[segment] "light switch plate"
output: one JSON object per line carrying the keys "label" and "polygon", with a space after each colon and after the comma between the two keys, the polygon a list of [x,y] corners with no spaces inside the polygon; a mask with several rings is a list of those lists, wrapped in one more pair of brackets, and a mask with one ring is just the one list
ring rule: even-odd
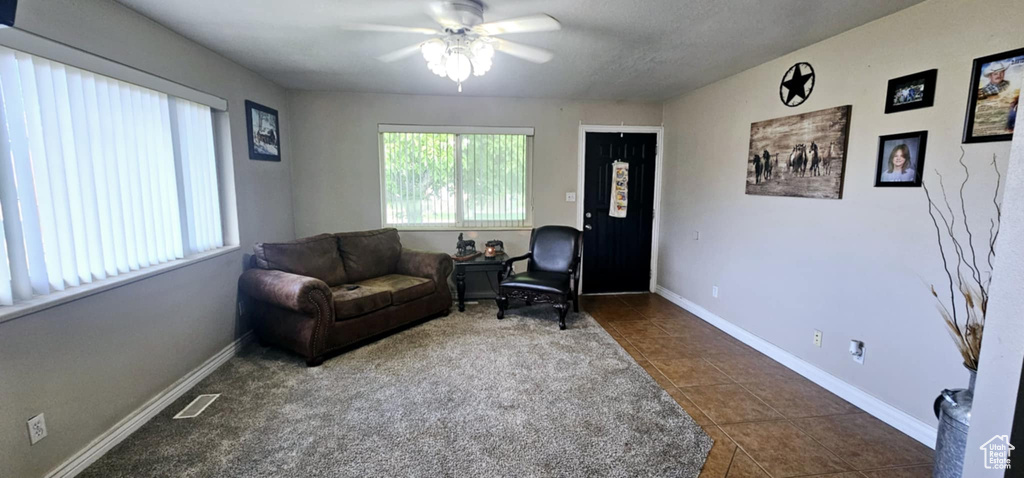
{"label": "light switch plate", "polygon": [[574,192],[566,192],[566,202],[576,202],[576,193]]}
{"label": "light switch plate", "polygon": [[30,443],[32,446],[47,436],[47,432],[44,415],[42,413],[29,419],[27,423],[29,432]]}

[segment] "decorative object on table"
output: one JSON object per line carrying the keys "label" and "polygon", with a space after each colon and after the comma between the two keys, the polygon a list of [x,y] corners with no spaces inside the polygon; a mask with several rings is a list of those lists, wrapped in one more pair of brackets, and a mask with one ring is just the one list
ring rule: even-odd
{"label": "decorative object on table", "polygon": [[[968,389],[944,390],[936,400],[934,406],[939,422],[935,452],[935,476],[959,477],[962,468],[970,417],[976,372],[981,349],[992,275],[992,265],[1001,217],[1000,205],[997,199],[1002,180],[994,155],[991,164],[995,172],[996,182],[991,193],[993,209],[987,236],[981,231],[971,230],[971,224],[979,224],[978,219],[969,219],[962,195],[959,196],[961,204],[953,206],[946,192],[943,175],[936,173],[937,181],[943,197],[933,200],[927,181],[923,185],[928,204],[928,212],[936,231],[939,251],[947,282],[941,295],[932,284],[931,292],[937,301],[937,308],[970,374]],[[959,162],[965,174],[959,185],[960,192],[970,181],[970,170],[964,161],[964,153],[962,147]],[[986,247],[976,248],[974,243],[977,237]]]}
{"label": "decorative object on table", "polygon": [[813,90],[815,83],[815,75],[813,67],[809,63],[803,62],[795,64],[787,70],[782,79],[779,90],[780,99],[786,106],[795,107],[800,105],[809,98]]}
{"label": "decorative object on table", "polygon": [[847,105],[817,111],[752,123],[747,164],[746,194],[760,195],[839,199],[842,195],[851,106]]}
{"label": "decorative object on table", "polygon": [[280,148],[280,134],[277,110],[246,100],[245,104],[248,138],[249,157],[254,160],[275,161],[281,161]]}
{"label": "decorative object on table", "polygon": [[483,252],[475,251],[477,252],[472,252],[462,256],[454,255],[451,256],[454,261],[459,262],[463,262],[472,260],[477,257],[483,255]]}
{"label": "decorative object on table", "polygon": [[969,93],[968,108],[963,137],[963,143],[971,143],[1012,140],[1013,132],[1022,84],[1024,80],[1024,48],[974,59]]}
{"label": "decorative object on table", "polygon": [[612,167],[613,171],[610,203],[609,216],[619,218],[625,218],[627,214],[628,198],[629,164],[620,160],[612,162]]}
{"label": "decorative object on table", "polygon": [[882,136],[879,139],[879,145],[875,179],[875,187],[920,187],[922,180],[928,131],[923,131],[912,132]]}
{"label": "decorative object on table", "polygon": [[489,259],[482,253],[478,251],[475,255],[455,260],[455,280],[459,311],[465,311],[465,300],[495,299],[498,294],[499,285],[501,278],[501,273],[504,267],[504,261],[509,257],[503,252],[497,252],[495,256]]}
{"label": "decorative object on table", "polygon": [[[496,302],[498,306],[497,319],[502,319],[511,299],[522,300],[528,304],[539,303],[552,303],[559,314],[559,329],[566,329],[565,318],[568,312],[568,302],[572,300],[574,312],[579,312],[578,297],[583,233],[577,229],[566,226],[543,226],[532,231],[529,252],[524,255],[506,260],[502,271],[499,292]],[[515,273],[513,268],[514,262],[528,260],[527,271]]]}
{"label": "decorative object on table", "polygon": [[499,240],[492,240],[485,243],[485,257],[493,258],[500,254],[504,252],[503,246],[503,242]]}
{"label": "decorative object on table", "polygon": [[528,33],[560,30],[561,24],[548,14],[537,14],[484,23],[485,5],[479,0],[448,0],[434,3],[430,15],[441,25],[428,28],[402,26],[341,23],[339,27],[344,30],[352,30],[362,32],[376,32],[429,35],[434,37],[380,56],[378,60],[385,62],[393,62],[421,53],[429,70],[440,77],[447,77],[458,85],[458,91],[462,92],[462,83],[472,76],[482,76],[490,70],[495,52],[497,51],[538,64],[546,63],[553,58],[553,54],[546,50],[509,41],[496,36],[508,33]]}
{"label": "decorative object on table", "polygon": [[475,246],[475,240],[464,240],[464,236],[461,232],[458,237],[457,245],[456,249],[457,249],[456,257],[463,257],[477,255],[477,252]]}
{"label": "decorative object on table", "polygon": [[937,73],[937,69],[932,69],[889,80],[887,88],[885,108],[885,113],[887,114],[934,106],[934,102]]}

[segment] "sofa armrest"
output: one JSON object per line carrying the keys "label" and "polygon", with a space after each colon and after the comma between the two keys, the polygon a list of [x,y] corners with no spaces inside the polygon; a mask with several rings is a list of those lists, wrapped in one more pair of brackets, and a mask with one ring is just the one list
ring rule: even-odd
{"label": "sofa armrest", "polygon": [[[310,277],[274,270],[255,269],[244,271],[239,280],[239,286],[241,291],[253,299],[268,303],[289,310],[314,316],[323,316],[326,311],[333,317],[333,311],[329,310],[332,293],[327,284],[320,280]],[[328,310],[322,310],[325,304]]]}
{"label": "sofa armrest", "polygon": [[403,248],[397,266],[397,273],[399,274],[432,279],[438,285],[447,286],[447,279],[454,269],[453,261],[449,255],[444,253],[432,252]]}

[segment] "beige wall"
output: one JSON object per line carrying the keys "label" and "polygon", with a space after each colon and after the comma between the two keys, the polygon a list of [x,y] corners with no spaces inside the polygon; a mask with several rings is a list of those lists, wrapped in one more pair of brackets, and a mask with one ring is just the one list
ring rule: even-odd
{"label": "beige wall", "polygon": [[[381,227],[380,183],[377,124],[411,124],[473,126],[526,126],[535,128],[533,159],[533,189],[534,223],[575,225],[577,204],[565,202],[565,193],[577,189],[578,133],[580,124],[661,125],[661,104],[613,102],[589,102],[543,99],[535,99],[425,96],[320,92],[290,92],[289,109],[293,117],[293,149],[296,159],[292,164],[296,235],[305,236],[323,232],[367,229]],[[405,246],[453,252],[457,232],[420,232],[407,231],[400,233]],[[495,238],[503,240],[511,253],[524,253],[528,246],[529,231],[483,231],[466,234],[468,238],[489,240]]]}
{"label": "beige wall", "polygon": [[[236,280],[241,271],[241,252],[236,252],[0,324],[0,477],[40,477],[69,458],[130,413],[240,336],[246,327],[235,320]],[[228,99],[232,156],[223,167],[234,174],[221,179],[236,189],[240,244],[247,251],[256,240],[286,240],[294,237],[288,162],[293,161],[284,91],[261,77],[117,4],[103,0],[34,0],[18,2],[17,27]],[[243,99],[250,99],[281,110],[284,163],[248,161]],[[41,412],[45,413],[50,436],[30,448],[25,420]]]}
{"label": "beige wall", "polygon": [[[954,0],[932,0],[798,51],[670,101],[665,106],[666,137],[659,274],[660,285],[930,425],[936,424],[931,403],[942,388],[966,386],[968,376],[938,314],[927,284],[945,281],[922,188],[873,188],[878,135],[928,129],[926,181],[934,181],[936,168],[952,182],[963,177],[958,164],[972,58],[1024,46],[1021,8],[1012,0],[985,1],[985,10],[996,14],[978,14],[979,3]],[[757,121],[847,104],[853,105],[843,199],[825,200],[744,195],[750,123]],[[987,232],[994,175],[988,165],[994,153],[1005,172],[1010,142],[964,146],[974,181],[966,193],[976,229]],[[887,79],[937,67],[937,93],[934,107],[889,115],[882,113]],[[786,69],[799,60],[813,64],[817,75],[813,96],[801,107],[787,108],[778,99],[778,84]],[[866,360],[862,366],[852,361],[846,351],[851,338],[866,342]],[[813,330],[823,330],[823,348],[812,345]],[[719,298],[711,298],[712,285],[720,286]],[[699,242],[692,240],[694,230],[701,233]]]}

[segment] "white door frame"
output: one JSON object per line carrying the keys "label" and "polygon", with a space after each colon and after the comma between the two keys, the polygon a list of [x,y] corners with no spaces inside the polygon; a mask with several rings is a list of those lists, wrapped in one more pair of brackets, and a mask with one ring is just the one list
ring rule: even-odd
{"label": "white door frame", "polygon": [[[656,133],[657,139],[655,165],[656,170],[655,181],[653,221],[652,227],[651,262],[650,268],[651,276],[649,288],[650,292],[655,292],[657,285],[657,273],[662,175],[662,163],[664,143],[664,126],[591,125],[581,124],[579,128],[578,154],[577,215],[577,228],[583,230],[584,213],[585,173],[586,155],[585,157],[586,133]],[[581,276],[585,271],[581,265]]]}

